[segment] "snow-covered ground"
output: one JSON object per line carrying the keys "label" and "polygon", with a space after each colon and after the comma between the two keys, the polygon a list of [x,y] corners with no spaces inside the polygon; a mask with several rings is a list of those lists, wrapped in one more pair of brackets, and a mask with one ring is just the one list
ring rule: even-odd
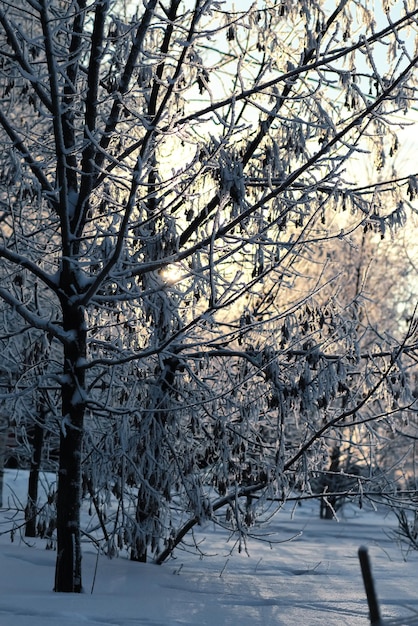
{"label": "snow-covered ground", "polygon": [[[164,566],[138,564],[122,558],[97,557],[92,546],[86,544],[83,558],[85,594],[57,594],[52,591],[55,553],[46,549],[43,541],[34,539],[28,547],[17,532],[12,543],[6,529],[10,527],[10,511],[0,511],[0,626],[69,626],[81,624],[127,626],[134,625],[163,626],[180,625],[213,626],[348,625],[353,626],[368,625],[367,608],[356,549],[364,543],[369,549],[382,612],[385,617],[418,615],[418,553],[411,553],[406,561],[398,545],[389,537],[390,529],[396,527],[394,519],[374,512],[347,507],[339,522],[317,519],[318,503],[310,503],[296,508],[292,518],[290,509],[279,513],[272,522],[267,539],[282,543],[248,542],[249,554],[232,550],[234,542],[210,524],[199,531],[200,548],[206,555],[204,559],[180,549]],[[6,475],[5,503],[12,492],[24,494],[26,477],[10,471]]]}

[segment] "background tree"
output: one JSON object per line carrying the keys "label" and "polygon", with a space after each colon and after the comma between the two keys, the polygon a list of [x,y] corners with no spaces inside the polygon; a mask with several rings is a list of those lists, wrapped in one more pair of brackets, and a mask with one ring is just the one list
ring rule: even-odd
{"label": "background tree", "polygon": [[[363,353],[355,298],[351,306],[338,302],[339,275],[326,279],[327,262],[316,256],[324,241],[344,242],[357,227],[395,233],[403,224],[416,189],[415,176],[372,183],[367,194],[348,173],[354,154],[365,151],[377,159],[395,150],[394,115],[414,104],[416,58],[410,32],[415,30],[418,11],[406,3],[398,10],[384,6],[378,23],[368,3],[341,2],[336,8],[317,2],[262,3],[234,13],[214,2],[198,0],[192,6],[179,0],[141,5],[96,1],[23,0],[17,4],[0,3],[0,88],[2,244],[0,250],[3,277],[0,295],[11,316],[19,319],[24,336],[35,329],[53,356],[37,381],[60,392],[56,591],[81,591],[80,507],[85,492],[92,498],[108,545],[128,546],[133,557],[144,561],[148,550],[161,563],[194,523],[220,515],[243,539],[255,515],[255,504],[270,498],[284,499],[290,488],[304,489],[327,449],[325,438],[335,431],[355,429],[363,439],[371,422],[412,407],[403,361],[415,352],[414,317],[402,339],[377,335]],[[111,535],[108,530],[104,510],[112,494],[119,501]],[[36,306],[30,289],[36,282],[40,300]],[[383,201],[387,195],[398,197],[395,205]],[[15,290],[16,275],[26,288]]]}

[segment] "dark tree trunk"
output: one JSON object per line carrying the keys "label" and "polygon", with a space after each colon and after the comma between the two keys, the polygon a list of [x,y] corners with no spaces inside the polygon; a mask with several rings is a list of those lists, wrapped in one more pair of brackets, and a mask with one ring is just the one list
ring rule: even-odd
{"label": "dark tree trunk", "polygon": [[[131,561],[146,562],[148,548],[155,551],[161,531],[162,518],[161,501],[170,499],[170,480],[167,469],[169,465],[167,460],[162,459],[162,448],[167,426],[170,420],[171,396],[175,380],[175,376],[181,362],[175,356],[163,360],[163,368],[160,372],[156,384],[158,390],[154,399],[156,412],[150,417],[148,424],[149,443],[142,453],[145,458],[142,463],[143,481],[138,487],[138,491],[136,511],[136,529],[130,555]],[[159,324],[156,328],[162,328]]]}
{"label": "dark tree trunk", "polygon": [[130,555],[131,561],[147,562],[147,553],[149,547],[153,548],[160,532],[161,515],[160,506],[160,500],[163,496],[161,492],[164,479],[159,465],[160,459],[160,449],[163,427],[159,414],[152,416],[149,424],[150,438],[146,448],[141,451],[144,457],[141,464],[142,468],[142,480],[138,486],[138,491],[136,507],[136,523]]}
{"label": "dark tree trunk", "polygon": [[69,331],[69,340],[64,349],[64,382],[62,386],[62,420],[60,444],[57,502],[57,554],[54,590],[58,592],[82,592],[80,514],[82,491],[81,467],[85,405],[85,377],[82,365],[86,356],[86,333],[84,308],[77,306],[70,306],[65,301],[62,305],[64,330]]}
{"label": "dark tree trunk", "polygon": [[0,507],[4,506],[3,505],[3,485],[4,473],[5,457],[7,442],[8,431],[8,427],[7,420],[2,416],[0,419]]}
{"label": "dark tree trunk", "polygon": [[334,519],[335,511],[336,510],[337,496],[332,494],[337,489],[338,478],[335,474],[339,471],[340,465],[340,460],[341,452],[339,447],[335,446],[332,451],[329,470],[329,473],[326,477],[324,483],[324,489],[331,495],[321,499],[320,508],[320,519]]}
{"label": "dark tree trunk", "polygon": [[[138,532],[134,538],[130,553],[130,559],[133,561],[145,563],[147,560],[147,542],[139,536]],[[149,505],[143,499],[142,487],[140,484],[138,491],[138,496],[136,508],[136,523],[140,529],[150,515]],[[155,510],[158,514],[158,505]]]}
{"label": "dark tree trunk", "polygon": [[39,422],[35,423],[32,441],[32,455],[28,486],[28,494],[27,505],[25,511],[25,537],[36,537],[37,515],[38,485],[44,438],[44,425],[45,415],[42,407],[39,416]]}

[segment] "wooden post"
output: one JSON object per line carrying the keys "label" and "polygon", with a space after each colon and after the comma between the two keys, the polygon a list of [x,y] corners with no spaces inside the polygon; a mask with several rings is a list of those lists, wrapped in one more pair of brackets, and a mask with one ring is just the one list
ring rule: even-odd
{"label": "wooden post", "polygon": [[373,578],[371,568],[367,547],[361,546],[358,551],[360,563],[366,595],[368,603],[370,622],[372,626],[383,626],[383,623],[381,619],[379,607]]}

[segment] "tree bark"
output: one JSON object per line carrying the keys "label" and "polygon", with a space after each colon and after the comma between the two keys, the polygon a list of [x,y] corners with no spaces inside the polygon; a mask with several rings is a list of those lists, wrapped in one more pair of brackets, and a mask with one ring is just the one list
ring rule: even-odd
{"label": "tree bark", "polygon": [[[324,489],[331,494],[336,490],[338,481],[336,475],[340,467],[340,457],[341,453],[340,448],[336,445],[332,450],[329,470],[329,474],[324,478]],[[334,519],[337,496],[335,495],[330,495],[330,496],[321,498],[320,505],[320,519]]]}
{"label": "tree bark", "polygon": [[5,456],[7,443],[8,429],[7,419],[3,415],[0,418],[0,507],[4,506],[3,505],[3,488],[4,474]]}
{"label": "tree bark", "polygon": [[54,591],[59,592],[74,592],[78,593],[82,592],[80,513],[82,494],[81,465],[85,406],[85,378],[83,365],[86,354],[85,310],[79,306],[73,306],[62,303],[64,330],[71,332],[70,338],[64,349],[64,382],[62,386],[62,425],[61,429],[57,501],[57,554]]}
{"label": "tree bark", "polygon": [[40,423],[35,423],[32,441],[32,455],[28,486],[28,497],[25,512],[25,536],[30,537],[36,537],[37,508],[39,472],[41,464],[44,436],[44,421],[45,417],[42,408],[39,415]]}

